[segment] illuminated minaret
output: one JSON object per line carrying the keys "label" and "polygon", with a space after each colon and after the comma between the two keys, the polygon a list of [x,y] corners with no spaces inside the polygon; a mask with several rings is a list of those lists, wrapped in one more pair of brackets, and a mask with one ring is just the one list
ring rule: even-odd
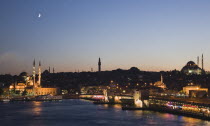
{"label": "illuminated minaret", "polygon": [[36,74],[35,67],[35,60],[34,58],[33,67],[33,86],[35,86],[35,78]]}
{"label": "illuminated minaret", "polygon": [[161,81],[160,79],[161,83],[163,83],[163,77],[161,73]]}
{"label": "illuminated minaret", "polygon": [[197,58],[197,66],[199,66],[199,55]]}
{"label": "illuminated minaret", "polygon": [[41,62],[39,60],[39,71],[38,82],[38,86],[41,86]]}
{"label": "illuminated minaret", "polygon": [[202,71],[204,69],[204,65],[203,58],[203,53],[202,55]]}
{"label": "illuminated minaret", "polygon": [[99,56],[98,67],[98,72],[101,72],[101,61]]}

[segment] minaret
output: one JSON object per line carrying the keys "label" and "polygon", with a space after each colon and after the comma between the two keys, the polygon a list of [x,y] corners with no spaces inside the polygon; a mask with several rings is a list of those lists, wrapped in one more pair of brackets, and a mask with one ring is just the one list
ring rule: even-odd
{"label": "minaret", "polygon": [[49,68],[49,74],[50,72],[50,66]]}
{"label": "minaret", "polygon": [[98,72],[101,72],[101,61],[99,56],[98,67]]}
{"label": "minaret", "polygon": [[163,83],[163,77],[161,73],[161,81],[160,79],[161,83]]}
{"label": "minaret", "polygon": [[53,66],[53,73],[55,73],[55,70]]}
{"label": "minaret", "polygon": [[202,71],[204,69],[204,65],[203,58],[203,53],[202,55]]}
{"label": "minaret", "polygon": [[36,74],[35,67],[35,60],[34,58],[33,67],[33,88],[35,85],[35,78]]}
{"label": "minaret", "polygon": [[197,65],[199,68],[199,55],[197,58]]}
{"label": "minaret", "polygon": [[41,86],[41,62],[39,60],[39,75],[38,82],[38,86]]}

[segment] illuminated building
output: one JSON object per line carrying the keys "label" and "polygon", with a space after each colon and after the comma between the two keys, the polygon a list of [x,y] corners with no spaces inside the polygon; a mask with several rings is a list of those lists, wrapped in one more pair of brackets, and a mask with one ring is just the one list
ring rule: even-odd
{"label": "illuminated building", "polygon": [[134,90],[133,99],[134,97],[134,105],[137,107],[142,108],[150,106],[149,105],[149,100],[148,102],[149,98],[149,91],[145,90]]}
{"label": "illuminated building", "polygon": [[57,95],[59,93],[59,89],[58,88],[54,88],[50,87],[45,88],[41,86],[41,62],[39,62],[38,75],[38,77],[36,76],[35,61],[34,59],[33,66],[33,74],[32,76],[28,76],[28,75],[26,72],[22,72],[19,76],[20,80],[19,80],[15,83],[10,85],[9,90],[10,88],[10,91],[14,90],[15,91],[19,91],[21,93],[24,91],[26,91],[28,95],[46,95],[50,94],[53,95]]}
{"label": "illuminated building", "polygon": [[80,89],[81,94],[103,94],[103,91],[109,87],[106,86],[82,86]]}
{"label": "illuminated building", "polygon": [[161,89],[166,89],[166,86],[163,82],[163,76],[161,74],[161,78],[160,81],[155,82],[154,85],[156,87],[163,88]]}
{"label": "illuminated building", "polygon": [[187,75],[200,75],[205,73],[206,72],[202,69],[196,64],[192,61],[190,61],[182,68],[181,72]]}
{"label": "illuminated building", "polygon": [[187,95],[191,97],[191,96],[196,97],[196,92],[197,94],[202,92],[206,92],[207,95],[208,91],[208,88],[202,88],[199,86],[185,86],[187,87],[183,87],[183,92],[187,93],[185,94]]}

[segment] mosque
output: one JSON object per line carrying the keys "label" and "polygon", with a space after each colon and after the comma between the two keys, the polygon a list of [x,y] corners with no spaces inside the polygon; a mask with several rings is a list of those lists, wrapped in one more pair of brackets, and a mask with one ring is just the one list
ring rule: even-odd
{"label": "mosque", "polygon": [[196,65],[193,61],[189,61],[182,69],[181,72],[187,75],[200,75],[205,74],[204,66],[203,59],[203,53],[202,55],[202,61],[201,59],[202,64],[202,68],[199,67],[199,57],[197,57],[197,63]]}
{"label": "mosque", "polygon": [[59,89],[57,88],[43,88],[41,85],[41,62],[39,62],[38,73],[38,77],[36,74],[35,61],[34,59],[33,66],[33,74],[34,75],[30,76],[25,72],[22,72],[19,76],[18,81],[17,81],[11,85],[10,85],[9,89],[10,91],[14,90],[15,91],[19,91],[21,93],[24,91],[28,92],[27,93],[27,95],[35,96],[40,95],[49,95],[47,94],[54,95],[58,95],[59,91]]}
{"label": "mosque", "polygon": [[155,82],[154,85],[156,87],[163,88],[161,89],[166,89],[166,86],[163,82],[163,77],[161,73],[161,77],[160,81]]}

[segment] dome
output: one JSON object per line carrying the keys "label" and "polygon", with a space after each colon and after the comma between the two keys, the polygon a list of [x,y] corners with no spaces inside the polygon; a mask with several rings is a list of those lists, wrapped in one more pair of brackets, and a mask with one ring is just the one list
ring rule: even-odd
{"label": "dome", "polygon": [[130,72],[135,73],[137,73],[141,71],[136,67],[132,67],[128,70],[130,70]]}
{"label": "dome", "polygon": [[21,72],[18,78],[18,82],[25,83],[27,79],[28,75],[26,72],[22,72],[22,74]]}
{"label": "dome", "polygon": [[19,76],[21,77],[28,76],[27,72],[22,72],[22,74],[21,72]]}
{"label": "dome", "polygon": [[195,66],[196,65],[193,61],[189,61],[187,64],[187,66]]}
{"label": "dome", "polygon": [[193,74],[200,75],[206,72],[203,70],[196,64],[192,61],[190,61],[188,62],[187,63],[182,69],[181,72],[187,75],[192,75]]}

